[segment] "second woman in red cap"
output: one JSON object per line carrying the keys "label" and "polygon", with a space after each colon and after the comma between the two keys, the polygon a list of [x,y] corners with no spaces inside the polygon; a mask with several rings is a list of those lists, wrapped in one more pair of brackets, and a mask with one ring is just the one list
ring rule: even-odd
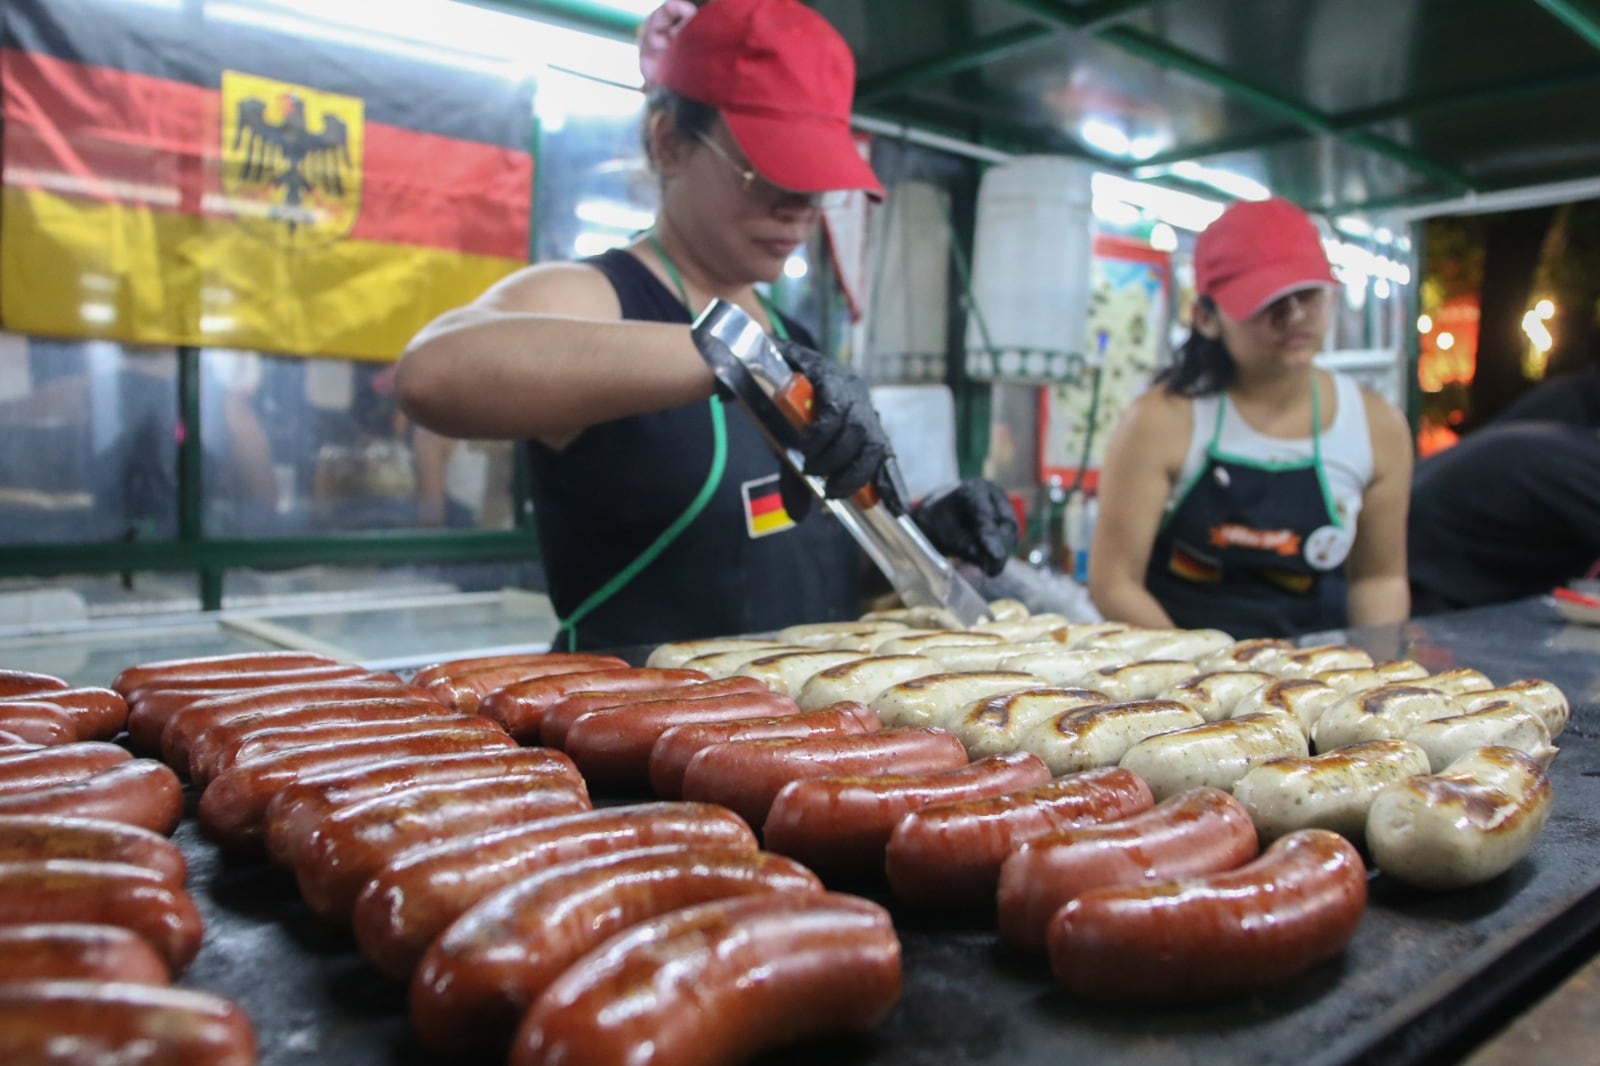
{"label": "second woman in red cap", "polygon": [[1411,470],[1411,440],[1405,421],[1390,404],[1345,376],[1315,367],[1338,288],[1313,222],[1293,204],[1277,199],[1234,204],[1196,239],[1192,333],[1170,368],[1126,411],[1109,444],[1100,484],[1100,509],[1090,561],[1090,591],[1105,616],[1139,625],[1220,628],[1238,637],[1280,636],[1399,621],[1409,615],[1405,529]]}

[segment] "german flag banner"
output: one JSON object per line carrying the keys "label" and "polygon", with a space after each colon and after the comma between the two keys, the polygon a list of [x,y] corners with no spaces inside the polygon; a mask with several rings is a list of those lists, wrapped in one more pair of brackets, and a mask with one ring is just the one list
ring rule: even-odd
{"label": "german flag banner", "polygon": [[207,4],[116,0],[5,0],[0,28],[0,86],[3,90],[3,213],[0,217],[0,324],[22,333],[387,360],[432,316],[466,302],[527,260],[533,163],[530,153],[532,84],[508,71],[350,32],[325,34],[248,0]]}

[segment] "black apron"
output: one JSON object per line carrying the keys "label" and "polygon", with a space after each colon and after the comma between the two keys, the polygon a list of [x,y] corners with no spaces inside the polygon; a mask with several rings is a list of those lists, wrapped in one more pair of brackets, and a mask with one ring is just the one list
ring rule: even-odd
{"label": "black apron", "polygon": [[1315,375],[1312,382],[1313,454],[1308,460],[1270,463],[1225,453],[1218,447],[1227,399],[1219,395],[1217,419],[1202,466],[1165,518],[1153,545],[1145,585],[1180,628],[1220,628],[1239,638],[1272,637],[1341,628],[1347,623],[1345,563],[1354,540],[1328,490],[1321,460],[1320,419]]}
{"label": "black apron", "polygon": [[[743,409],[712,399],[591,426],[560,452],[528,441],[535,517],[551,599],[561,619],[589,605],[573,627],[576,648],[615,648],[710,636],[771,631],[798,622],[843,620],[859,616],[863,557],[846,532],[819,506],[800,524],[789,523],[777,495],[778,460]],[[638,259],[620,249],[588,261],[606,274],[617,292],[625,319],[690,323],[689,310]],[[706,505],[656,557],[604,598],[597,596],[683,515],[706,485],[715,458],[718,420],[724,424],[725,468]],[[816,344],[796,323],[784,323],[798,343]],[[565,632],[557,637],[558,651],[570,646]],[[712,404],[723,406],[719,418],[713,417]]]}

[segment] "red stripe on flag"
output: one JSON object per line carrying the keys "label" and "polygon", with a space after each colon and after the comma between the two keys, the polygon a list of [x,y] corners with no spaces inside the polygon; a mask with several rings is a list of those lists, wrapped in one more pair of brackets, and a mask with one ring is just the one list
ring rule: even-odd
{"label": "red stripe on flag", "polygon": [[[201,214],[202,194],[222,194],[219,165],[221,128],[219,92],[191,84],[66,61],[10,48],[0,50],[0,99],[5,115],[5,184],[42,189],[62,196]],[[350,238],[521,260],[527,256],[533,163],[529,153],[368,122],[366,126],[362,202]]]}
{"label": "red stripe on flag", "polygon": [[752,497],[749,504],[750,514],[758,516],[781,510],[783,506],[780,493],[774,492],[758,497]]}
{"label": "red stripe on flag", "polygon": [[106,202],[154,203],[190,214],[199,213],[205,166],[195,146],[218,143],[216,93],[186,83],[63,61],[47,56],[8,48],[0,50],[0,102],[6,118],[4,141],[6,183]]}
{"label": "red stripe on flag", "polygon": [[527,259],[534,161],[529,153],[438,136],[370,122],[365,128],[365,184],[362,207],[350,236],[356,239],[430,246],[483,255],[522,260]]}

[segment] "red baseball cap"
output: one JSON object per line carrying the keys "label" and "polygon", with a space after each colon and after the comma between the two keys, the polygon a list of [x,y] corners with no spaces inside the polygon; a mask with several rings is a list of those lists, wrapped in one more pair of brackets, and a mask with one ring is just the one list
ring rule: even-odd
{"label": "red baseball cap", "polygon": [[660,62],[657,77],[662,86],[718,110],[737,144],[760,174],[778,186],[801,192],[861,189],[881,200],[885,190],[860,152],[849,128],[856,68],[849,46],[825,18],[797,0],[710,0],[675,34]]}
{"label": "red baseball cap", "polygon": [[1243,201],[1232,204],[1196,238],[1194,256],[1196,292],[1210,297],[1230,319],[1245,320],[1276,299],[1295,291],[1316,286],[1337,286],[1316,226],[1305,212],[1286,200],[1275,198],[1262,201]]}

